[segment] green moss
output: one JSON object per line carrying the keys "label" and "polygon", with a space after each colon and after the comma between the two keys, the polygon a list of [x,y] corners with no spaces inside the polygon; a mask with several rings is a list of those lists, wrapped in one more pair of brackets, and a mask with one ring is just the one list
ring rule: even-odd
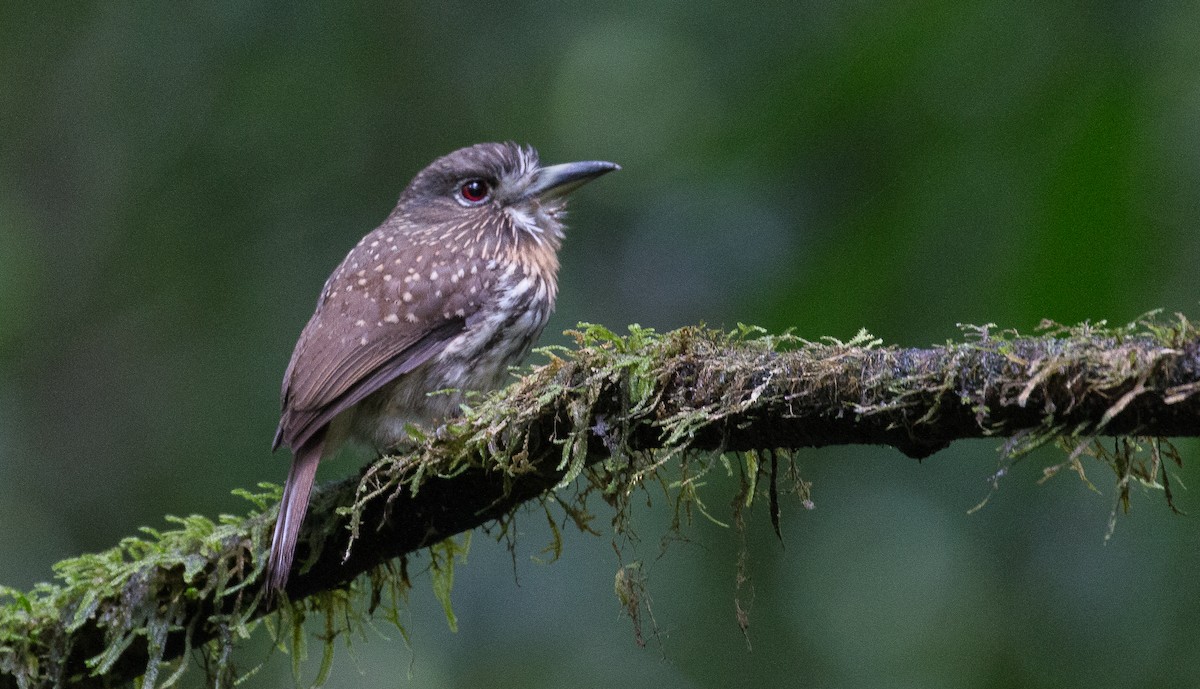
{"label": "green moss", "polygon": [[[167,632],[185,629],[185,645],[190,646],[191,633],[201,624],[218,624],[230,632],[199,650],[213,657],[226,657],[235,637],[246,637],[254,626],[253,615],[262,592],[254,584],[262,569],[262,553],[269,537],[263,512],[279,501],[279,488],[263,484],[261,493],[237,492],[254,504],[246,518],[222,516],[218,522],[199,516],[166,518],[178,528],[161,531],[144,527],[142,537],[129,537],[110,550],[61,561],[54,568],[56,584],[40,584],[27,594],[0,588],[0,671],[16,676],[21,686],[39,686],[65,683],[81,673],[104,675],[123,659],[123,654],[139,638],[147,640],[143,687],[168,686],[182,674],[189,650],[181,654],[185,661],[164,662]],[[67,665],[73,643],[72,634],[95,618],[104,629],[104,646],[88,656],[82,668]],[[232,612],[215,619],[188,618],[184,612],[199,600],[237,600]]]}
{"label": "green moss", "polygon": [[[544,552],[552,561],[562,555],[562,526],[596,534],[592,501],[599,499],[612,510],[612,530],[625,539],[634,533],[630,508],[634,495],[665,501],[673,509],[672,531],[682,530],[698,515],[724,527],[731,520],[708,507],[727,500],[730,481],[735,485],[732,525],[743,529],[743,510],[764,499],[778,533],[781,496],[791,495],[809,507],[811,486],[799,476],[790,451],[762,445],[734,450],[725,443],[753,414],[771,418],[826,418],[863,424],[885,417],[902,426],[897,446],[967,408],[984,434],[1006,436],[993,486],[1033,449],[1056,442],[1066,459],[1044,469],[1044,480],[1068,468],[1087,481],[1083,460],[1089,456],[1114,472],[1118,509],[1127,510],[1132,485],[1158,490],[1174,510],[1168,468],[1182,459],[1166,439],[1134,436],[1101,439],[1122,410],[1138,399],[1163,361],[1200,338],[1196,327],[1181,315],[1169,321],[1151,313],[1133,324],[1111,328],[1102,323],[1067,326],[1047,322],[1034,339],[987,326],[963,326],[964,340],[933,351],[888,348],[864,330],[845,343],[828,337],[815,342],[742,325],[727,333],[695,326],[663,334],[633,325],[625,336],[588,323],[570,332],[577,346],[539,350],[547,360],[502,392],[471,397],[461,416],[433,432],[412,429],[413,451],[383,457],[364,470],[352,503],[344,506],[354,547],[367,505],[402,492],[418,495],[431,477],[450,478],[481,467],[506,487],[545,469],[533,452],[552,428],[558,489],[538,498],[554,535]],[[184,672],[194,634],[208,640],[196,647],[215,682],[228,685],[240,675],[231,660],[233,646],[254,632],[266,607],[260,583],[279,488],[264,483],[258,493],[241,492],[251,505],[243,517],[168,517],[172,530],[146,530],[107,551],[65,560],[55,567],[56,582],[25,592],[0,587],[0,670],[25,687],[65,682],[86,675],[144,673],[142,687],[169,686]],[[404,557],[343,588],[298,601],[281,600],[266,625],[279,647],[291,653],[297,668],[307,652],[304,622],[314,615],[322,620],[320,682],[328,672],[334,640],[383,617],[408,636],[398,618],[411,586]],[[429,550],[433,587],[452,629],[457,625],[450,602],[455,561],[464,562],[467,541],[443,541]],[[652,623],[643,569],[621,562],[614,583],[619,603],[630,615],[640,643],[644,621]],[[1097,421],[1070,425],[1064,409],[1047,403],[1044,391],[1052,379],[1080,398],[1097,391],[1107,394],[1111,404]],[[996,416],[1006,404],[1035,412],[1035,423],[1012,429]],[[90,623],[103,630],[103,643],[94,648],[78,648],[75,633]],[[1194,398],[1200,386],[1191,381],[1162,392],[1170,405]],[[1066,371],[1088,371],[1091,390],[1071,388]],[[923,351],[943,357],[940,368],[909,365]],[[518,504],[492,533],[512,540],[509,524]],[[746,574],[744,549],[738,565],[739,587]],[[1152,343],[1134,350],[1117,346],[1132,341]],[[184,649],[166,647],[182,633]],[[739,601],[738,623],[749,624]]]}

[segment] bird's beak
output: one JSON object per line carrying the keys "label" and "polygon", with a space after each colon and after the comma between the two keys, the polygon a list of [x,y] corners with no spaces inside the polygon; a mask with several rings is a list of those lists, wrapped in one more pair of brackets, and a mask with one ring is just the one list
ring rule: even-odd
{"label": "bird's beak", "polygon": [[620,169],[620,166],[614,163],[601,161],[581,161],[540,168],[535,179],[525,192],[526,198],[535,197],[545,200],[562,197],[586,183],[606,173]]}

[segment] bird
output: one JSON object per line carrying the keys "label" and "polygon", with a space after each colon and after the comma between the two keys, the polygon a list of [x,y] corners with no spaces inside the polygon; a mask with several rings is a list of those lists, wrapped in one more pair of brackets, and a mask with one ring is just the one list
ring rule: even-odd
{"label": "bird", "polygon": [[456,150],[432,162],[412,179],[383,223],[359,241],[325,282],[312,317],[301,332],[284,375],[281,396],[282,412],[271,450],[287,447],[293,454],[280,505],[265,572],[270,592],[285,589],[318,464],[350,443],[383,452],[409,442],[408,425],[424,426],[457,413],[467,391],[487,391],[501,386],[511,366],[520,362],[544,329],[557,297],[558,253],[563,241],[566,194],[621,166],[597,160],[542,166],[536,149],[508,142],[478,144]]}

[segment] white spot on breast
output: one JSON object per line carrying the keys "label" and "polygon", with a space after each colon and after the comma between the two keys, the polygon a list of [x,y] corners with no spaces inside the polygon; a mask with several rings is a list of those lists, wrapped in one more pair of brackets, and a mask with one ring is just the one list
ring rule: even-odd
{"label": "white spot on breast", "polygon": [[364,278],[360,278],[356,283],[360,286],[364,286],[367,284],[367,280]]}
{"label": "white spot on breast", "polygon": [[406,316],[406,320],[412,323],[417,323],[419,320],[413,312],[409,312]]}
{"label": "white spot on breast", "polygon": [[365,320],[360,319],[355,322],[355,326],[358,327],[364,327],[366,324]]}
{"label": "white spot on breast", "polygon": [[429,277],[430,281],[435,281],[437,280],[439,275],[437,271],[435,270],[430,272]]}
{"label": "white spot on breast", "polygon": [[402,295],[402,300],[405,302],[410,302],[413,300],[413,296],[411,292],[405,291]]}
{"label": "white spot on breast", "polygon": [[398,315],[394,313],[386,315],[383,320],[388,323],[398,323],[399,319]]}
{"label": "white spot on breast", "polygon": [[525,295],[533,286],[533,282],[531,278],[525,277],[516,284],[510,289],[505,291],[500,303],[501,309],[506,310],[511,309],[516,302],[524,299]]}

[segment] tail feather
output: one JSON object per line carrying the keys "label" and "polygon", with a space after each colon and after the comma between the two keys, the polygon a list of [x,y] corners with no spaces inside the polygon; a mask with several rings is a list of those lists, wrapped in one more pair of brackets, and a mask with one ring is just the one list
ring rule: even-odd
{"label": "tail feather", "polygon": [[281,590],[285,587],[291,567],[297,542],[298,534],[307,510],[317,467],[321,459],[323,442],[306,443],[295,451],[280,503],[280,509],[273,536],[266,573],[270,590]]}

